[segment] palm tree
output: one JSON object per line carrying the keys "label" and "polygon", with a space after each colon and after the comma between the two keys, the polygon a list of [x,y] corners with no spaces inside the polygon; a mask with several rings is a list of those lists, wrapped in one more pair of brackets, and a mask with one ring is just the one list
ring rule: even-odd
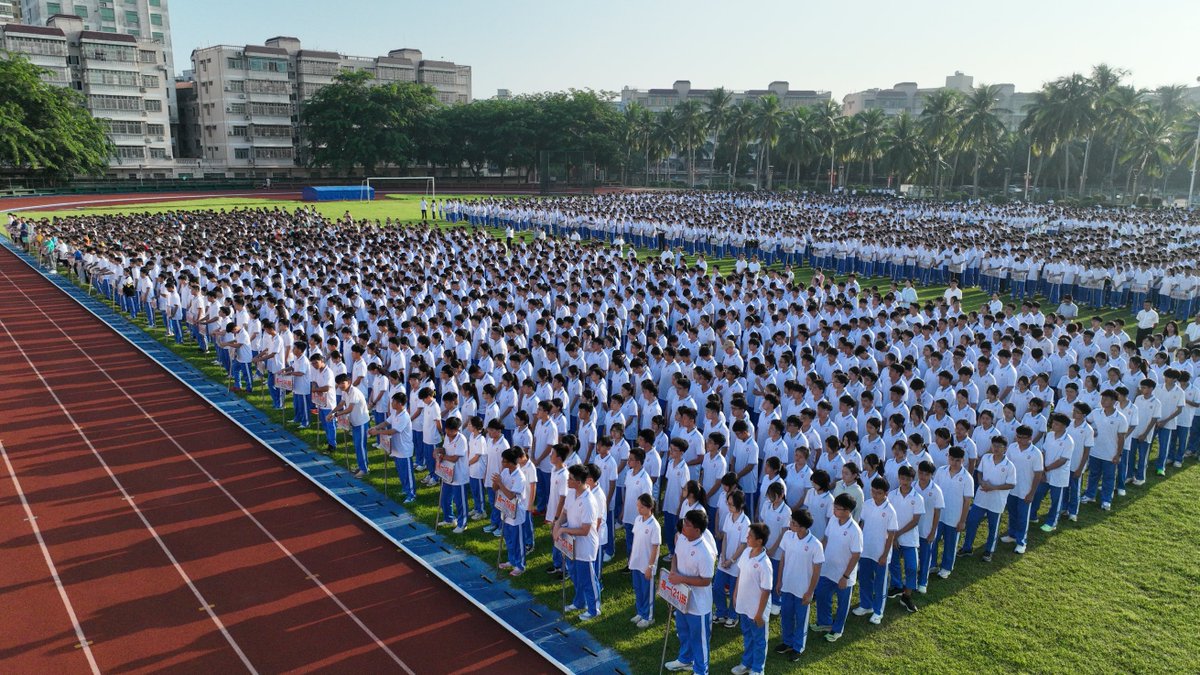
{"label": "palm tree", "polygon": [[733,107],[727,120],[726,133],[733,141],[735,152],[731,169],[731,181],[737,174],[740,156],[744,144],[751,134],[755,117],[755,106],[752,100],[746,99]]}
{"label": "palm tree", "polygon": [[906,182],[926,162],[927,146],[916,120],[907,112],[902,112],[899,116],[893,117],[887,127],[881,144],[882,156],[890,172],[895,174],[897,184]]}
{"label": "palm tree", "polygon": [[[845,124],[841,115],[841,108],[834,102],[828,100],[813,108],[810,125],[812,132],[822,148],[821,157],[828,155],[830,167],[828,177],[831,183],[833,178],[833,169],[836,159],[836,147],[842,139]],[[821,172],[817,171],[818,179]]]}
{"label": "palm tree", "polygon": [[1132,186],[1131,194],[1136,197],[1138,190],[1138,181],[1141,176],[1164,176],[1172,161],[1173,140],[1172,135],[1173,123],[1161,109],[1151,109],[1141,122],[1133,128],[1125,160],[1131,162]]}
{"label": "palm tree", "polygon": [[688,162],[688,181],[689,187],[695,187],[695,148],[703,142],[707,132],[707,127],[702,104],[697,100],[687,100],[676,105],[674,109],[677,126],[676,142],[682,147]]}
{"label": "palm tree", "polygon": [[667,109],[657,114],[654,119],[650,137],[650,152],[657,163],[656,170],[656,180],[661,180],[661,164],[664,159],[668,158],[676,146],[678,125],[674,109]]}
{"label": "palm tree", "polygon": [[812,123],[812,117],[809,107],[797,107],[788,110],[785,114],[780,135],[780,153],[788,160],[787,169],[785,173],[785,183],[790,181],[792,165],[796,166],[797,181],[799,181],[800,171],[806,160],[819,153],[819,141],[813,132]]}
{"label": "palm tree", "polygon": [[763,171],[766,170],[766,189],[770,191],[772,180],[770,161],[770,153],[772,148],[778,141],[779,131],[783,124],[784,112],[780,105],[778,97],[773,94],[769,94],[759,99],[756,108],[754,118],[754,132],[760,144],[759,171],[757,175],[761,176]]}
{"label": "palm tree", "polygon": [[994,150],[1006,130],[996,111],[996,106],[999,87],[992,85],[981,85],[970,94],[963,103],[961,114],[960,147],[963,151],[973,152],[974,162],[972,183],[973,197],[977,199],[979,191],[979,173],[982,159]]}
{"label": "palm tree", "polygon": [[[733,95],[722,87],[717,87],[706,94],[704,102],[704,114],[706,123],[713,138],[712,161],[715,162],[723,130],[731,114]],[[710,182],[712,171],[710,165]]]}
{"label": "palm tree", "polygon": [[1186,98],[1187,94],[1187,85],[1166,85],[1159,87],[1155,90],[1158,108],[1163,112],[1166,122],[1173,125],[1183,114],[1187,108]]}
{"label": "palm tree", "polygon": [[637,102],[632,102],[625,108],[623,118],[623,127],[626,150],[626,159],[622,171],[622,183],[626,183],[626,175],[631,159],[631,153],[635,151],[642,151],[646,149],[649,132],[649,111]]}
{"label": "palm tree", "polygon": [[957,145],[956,140],[961,124],[959,112],[961,108],[963,96],[959,91],[948,89],[941,89],[932,93],[924,99],[924,106],[919,119],[919,127],[929,152],[930,158],[934,163],[934,185],[940,196],[942,186],[941,171],[947,155],[954,151]]}
{"label": "palm tree", "polygon": [[887,125],[887,118],[882,109],[874,108],[860,112],[853,116],[851,125],[852,133],[852,146],[854,154],[863,164],[864,173],[869,175],[868,183],[873,186],[874,178],[874,162],[882,156],[882,143]]}
{"label": "palm tree", "polygon": [[1124,147],[1133,128],[1142,121],[1150,108],[1145,95],[1145,91],[1122,85],[1114,88],[1102,99],[1100,106],[1100,115],[1102,128],[1111,148],[1111,159],[1106,181],[1108,188],[1112,189],[1115,179],[1118,160],[1125,152]]}

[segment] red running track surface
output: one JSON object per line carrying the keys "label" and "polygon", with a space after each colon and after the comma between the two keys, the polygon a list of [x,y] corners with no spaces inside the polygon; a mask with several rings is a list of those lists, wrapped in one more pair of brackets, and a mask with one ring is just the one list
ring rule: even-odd
{"label": "red running track surface", "polygon": [[0,506],[0,663],[5,672],[194,672],[215,673],[299,671],[376,672],[554,672],[551,664],[284,464],[217,411],[5,249],[0,249]]}

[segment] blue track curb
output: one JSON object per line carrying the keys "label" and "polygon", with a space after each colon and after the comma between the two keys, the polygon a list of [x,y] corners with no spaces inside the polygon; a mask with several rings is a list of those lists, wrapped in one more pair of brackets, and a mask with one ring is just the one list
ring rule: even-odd
{"label": "blue track curb", "polygon": [[61,275],[44,272],[30,256],[0,236],[2,245],[217,409],[300,474],[354,514],[564,672],[632,674],[632,670],[620,654],[596,641],[590,634],[564,621],[561,613],[537,602],[529,592],[512,586],[487,563],[455,547],[370,484],[358,480],[328,456],[315,452],[303,441],[281,427],[260,410],[213,381],[124,316]]}

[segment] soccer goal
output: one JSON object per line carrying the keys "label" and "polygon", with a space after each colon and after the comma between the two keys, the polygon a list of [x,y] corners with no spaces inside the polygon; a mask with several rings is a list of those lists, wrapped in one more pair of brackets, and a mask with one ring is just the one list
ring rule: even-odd
{"label": "soccer goal", "polygon": [[[367,188],[379,188],[381,183],[385,183],[391,181],[399,181],[403,185],[414,182],[423,183],[423,188],[424,194],[427,198],[432,199],[436,197],[436,178],[432,176],[396,177],[382,177],[368,177],[361,184]],[[366,200],[371,198],[372,191],[366,188],[363,192],[362,200]]]}

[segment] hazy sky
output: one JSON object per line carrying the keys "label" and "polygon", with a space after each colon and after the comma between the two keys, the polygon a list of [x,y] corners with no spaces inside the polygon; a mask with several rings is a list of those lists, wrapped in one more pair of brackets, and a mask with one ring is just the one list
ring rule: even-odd
{"label": "hazy sky", "polygon": [[956,70],[975,76],[975,84],[1012,82],[1021,91],[1037,89],[1044,81],[1104,62],[1130,70],[1132,83],[1145,88],[1174,83],[1195,85],[1200,72],[1200,50],[1194,29],[1200,25],[1200,0],[1165,0],[1135,3],[1106,0],[1009,0],[1005,2],[910,0],[906,2],[772,0],[768,1],[662,0],[552,1],[403,0],[173,0],[170,11],[177,70],[190,67],[191,49],[216,44],[258,44],[275,35],[296,36],[305,47],[373,57],[404,46],[422,50],[427,59],[443,59],[473,66],[473,96],[488,99],[501,87],[522,93],[577,87],[616,91],[627,85],[636,88],[669,87],[677,79],[689,79],[694,87],[763,88],[773,80],[787,80],[793,89],[830,90],[838,102],[848,92],[913,80],[922,86],[938,86]]}

